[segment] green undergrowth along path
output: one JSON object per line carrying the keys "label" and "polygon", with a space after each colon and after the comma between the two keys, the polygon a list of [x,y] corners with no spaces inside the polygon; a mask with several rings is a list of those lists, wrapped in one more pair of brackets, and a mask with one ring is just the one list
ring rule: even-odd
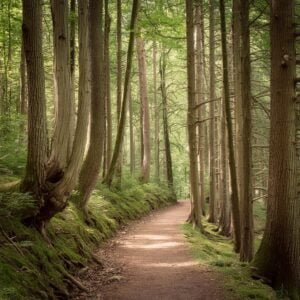
{"label": "green undergrowth along path", "polygon": [[[199,263],[210,267],[223,276],[225,288],[231,291],[236,295],[236,299],[246,300],[247,299],[267,299],[265,300],[282,299],[270,287],[257,280],[253,280],[251,277],[251,265],[239,262],[239,256],[233,252],[233,244],[231,239],[219,235],[216,231],[216,226],[204,221],[205,230],[205,234],[201,233],[190,224],[183,224],[183,231],[190,245],[193,256],[199,261]],[[256,232],[260,232],[256,236],[256,243],[258,245],[261,233],[260,226],[263,221],[261,219],[256,222]],[[255,210],[256,219],[263,215],[262,211],[264,207],[257,207]]]}
{"label": "green undergrowth along path", "polygon": [[91,224],[87,225],[81,212],[76,205],[78,199],[76,194],[74,194],[67,208],[61,213],[54,217],[48,227],[48,235],[52,244],[47,243],[35,229],[26,227],[19,220],[34,208],[34,201],[27,195],[16,193],[0,193],[0,300],[11,299],[15,300],[22,299],[62,299],[68,297],[68,289],[71,285],[72,275],[89,264],[93,259],[93,251],[106,239],[112,236],[120,226],[131,220],[138,218],[150,212],[151,210],[165,206],[173,201],[171,194],[166,187],[150,184],[139,185],[135,184],[126,184],[122,191],[113,191],[103,186],[99,186],[94,192],[89,205],[91,216]]}

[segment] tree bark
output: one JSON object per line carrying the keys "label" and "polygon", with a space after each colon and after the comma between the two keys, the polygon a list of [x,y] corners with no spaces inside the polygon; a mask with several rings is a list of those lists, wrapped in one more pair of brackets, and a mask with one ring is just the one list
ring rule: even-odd
{"label": "tree bark", "polygon": [[80,206],[86,211],[89,198],[97,182],[102,161],[104,144],[105,109],[104,94],[103,54],[104,45],[103,44],[103,0],[91,0],[89,7],[89,39],[90,51],[91,73],[91,102],[90,141],[88,151],[81,171],[79,180],[80,202]]}
{"label": "tree bark", "polygon": [[25,176],[21,185],[21,190],[25,192],[32,192],[38,202],[40,208],[43,204],[42,194],[46,178],[45,166],[47,159],[47,139],[46,110],[45,87],[44,68],[42,42],[42,1],[38,0],[34,1],[23,0],[23,14],[22,35],[27,68],[28,102],[28,143],[27,162],[25,172]]}
{"label": "tree bark", "polygon": [[38,214],[34,218],[34,223],[43,234],[45,226],[54,215],[61,211],[66,207],[68,198],[76,185],[83,160],[86,144],[90,105],[90,98],[88,72],[88,33],[87,18],[88,8],[87,1],[83,0],[78,0],[79,10],[79,75],[78,116],[72,152],[68,165],[65,170],[64,175],[58,182],[47,181],[43,188],[43,203]]}
{"label": "tree bark", "polygon": [[269,279],[273,287],[286,290],[290,299],[300,299],[300,223],[299,219],[300,211],[299,191],[298,184],[299,178],[297,173],[299,166],[299,137],[297,132],[299,128],[299,101],[295,102],[295,72],[296,58],[294,38],[295,31],[294,20],[295,1],[272,1],[271,6],[271,119],[270,142],[269,173],[269,181],[266,228],[263,239],[254,261],[258,274]]}
{"label": "tree bark", "polygon": [[[198,0],[196,3],[195,19],[196,23],[196,59],[197,63],[196,74],[197,103],[198,104],[205,102],[204,89],[204,75],[203,52],[203,43],[202,45],[203,37],[202,38],[203,30],[203,15],[202,17],[203,9],[203,0]],[[200,171],[199,175],[200,193],[200,199],[202,211],[202,214],[205,215],[205,154],[204,150],[205,136],[205,125],[199,121],[198,130],[198,147],[199,165]],[[205,107],[203,104],[198,110],[198,121],[205,119]]]}
{"label": "tree bark", "polygon": [[135,169],[135,142],[134,135],[133,116],[133,107],[132,101],[133,103],[131,92],[131,88],[130,83],[128,88],[129,108],[129,121],[130,139],[130,169],[131,175],[134,175]]}
{"label": "tree bark", "polygon": [[241,157],[243,169],[241,171],[238,177],[241,183],[240,186],[240,198],[241,220],[241,238],[240,261],[252,261],[254,248],[253,247],[253,216],[252,193],[252,154],[251,141],[252,135],[251,100],[250,55],[250,43],[249,20],[249,0],[243,0],[241,3],[241,12],[240,17],[242,21],[241,24],[241,98],[236,100],[242,102],[240,106],[242,110],[241,113],[241,120],[237,119],[243,123],[239,125],[241,128],[241,137],[242,139],[240,144],[238,157]]}
{"label": "tree bark", "polygon": [[72,107],[71,98],[70,53],[69,24],[69,8],[68,1],[51,0],[51,6],[53,25],[54,58],[54,70],[55,104],[55,121],[51,152],[50,158],[48,164],[48,177],[51,182],[58,182],[62,177],[68,162],[69,158],[68,148],[71,137],[70,128],[71,120],[70,107]]}
{"label": "tree bark", "polygon": [[195,63],[194,40],[194,13],[193,4],[191,0],[186,0],[186,25],[187,47],[187,65],[188,87],[188,109],[187,118],[188,132],[189,154],[190,176],[190,186],[192,205],[193,203],[192,213],[190,217],[192,222],[199,228],[202,230],[201,215],[202,214],[201,209],[198,184],[198,174],[197,151],[196,126],[195,93],[196,92],[195,85]]}
{"label": "tree bark", "polygon": [[225,105],[224,96],[223,94],[222,105],[221,128],[221,184],[220,191],[221,195],[220,211],[219,230],[220,234],[226,236],[230,236],[231,232],[231,210],[229,198],[228,184],[227,163],[228,159],[227,158],[228,153],[227,150],[228,143],[226,142],[227,136],[226,132],[226,128]]}
{"label": "tree bark", "polygon": [[149,108],[149,104],[147,92],[148,86],[147,86],[146,63],[146,59],[144,43],[143,39],[141,37],[137,37],[136,40],[137,52],[139,75],[139,86],[141,106],[142,128],[142,138],[143,136],[142,142],[143,148],[142,146],[143,151],[142,156],[142,165],[141,176],[140,178],[142,182],[148,182],[150,178],[150,157],[151,153],[150,140],[150,123]]}
{"label": "tree bark", "polygon": [[154,153],[155,173],[155,177],[158,181],[159,180],[160,174],[160,161],[159,163],[160,157],[160,147],[159,126],[159,108],[157,98],[157,43],[155,40],[153,43],[153,96],[154,113],[155,111],[154,118]]}
{"label": "tree bark", "polygon": [[75,43],[76,37],[76,0],[71,0],[70,3],[70,81],[71,79],[70,87],[71,85],[70,92],[71,101],[70,99],[71,106],[70,109],[71,116],[70,117],[70,136],[68,148],[68,157],[70,157],[72,150],[74,139],[76,124],[76,110],[75,87],[75,69],[76,51],[76,47]]}
{"label": "tree bark", "polygon": [[225,13],[224,0],[220,0],[221,29],[222,52],[223,70],[223,84],[224,90],[225,112],[227,124],[228,136],[229,158],[231,181],[232,194],[231,198],[232,206],[232,212],[234,231],[234,241],[235,251],[238,252],[240,251],[241,238],[240,231],[240,216],[239,203],[237,182],[237,178],[235,160],[234,152],[233,135],[232,121],[231,117],[230,104],[229,81],[228,72],[228,64],[227,51],[226,40],[227,36],[226,31],[226,22]]}
{"label": "tree bark", "polygon": [[209,3],[209,60],[210,80],[209,95],[210,99],[209,112],[210,119],[209,124],[209,138],[210,160],[210,170],[209,174],[210,178],[209,182],[210,184],[209,211],[209,216],[208,221],[214,223],[217,221],[216,210],[216,170],[215,159],[216,161],[215,152],[215,100],[216,96],[215,89],[215,4],[214,0],[210,0]]}
{"label": "tree bark", "polygon": [[169,127],[167,105],[167,100],[166,79],[166,54],[164,50],[162,51],[160,64],[161,92],[162,97],[163,119],[164,141],[165,151],[166,167],[167,179],[168,185],[173,194],[175,195],[174,184],[172,166],[172,162],[171,147],[169,135]]}
{"label": "tree bark", "polygon": [[110,77],[110,45],[109,40],[111,20],[108,9],[108,0],[105,0],[105,21],[104,44],[104,63],[105,85],[105,90],[106,124],[106,164],[104,167],[106,173],[109,167],[111,161],[112,151],[112,121],[111,110]]}

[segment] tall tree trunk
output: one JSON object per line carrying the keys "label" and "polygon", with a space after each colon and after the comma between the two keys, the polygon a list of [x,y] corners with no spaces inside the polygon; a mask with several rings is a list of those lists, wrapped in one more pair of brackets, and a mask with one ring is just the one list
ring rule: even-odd
{"label": "tall tree trunk", "polygon": [[190,184],[191,198],[193,205],[191,217],[191,221],[198,227],[202,230],[201,215],[202,214],[201,209],[200,198],[198,184],[198,174],[197,151],[196,126],[196,113],[195,106],[196,102],[195,95],[196,90],[195,87],[195,63],[194,40],[194,15],[193,2],[189,0],[186,0],[186,24],[187,46],[187,65],[188,87],[188,111],[187,118],[188,132],[189,154],[190,176]]}
{"label": "tall tree trunk", "polygon": [[251,261],[253,257],[253,216],[252,193],[252,166],[251,131],[252,124],[251,119],[251,90],[250,67],[250,43],[249,20],[249,0],[243,0],[241,3],[241,12],[240,17],[242,21],[241,24],[241,98],[236,100],[242,102],[241,105],[242,110],[241,115],[241,120],[242,124],[238,125],[242,128],[241,136],[242,140],[240,145],[238,157],[241,157],[243,169],[239,175],[239,179],[241,182],[240,186],[241,230],[241,240],[240,261]]}
{"label": "tall tree trunk", "polygon": [[70,129],[71,118],[70,107],[72,107],[70,90],[71,92],[70,62],[69,21],[69,8],[68,1],[51,0],[51,6],[53,25],[54,57],[54,75],[55,97],[55,122],[51,153],[50,160],[49,158],[48,176],[52,182],[59,181],[62,177],[69,158],[68,155],[68,149],[71,136]]}
{"label": "tall tree trunk", "polygon": [[117,43],[117,118],[119,122],[121,110],[122,92],[122,2],[121,0],[117,0],[117,26],[116,30],[117,34],[116,33]]}
{"label": "tall tree trunk", "polygon": [[[27,115],[28,109],[28,95],[27,76],[27,69],[25,53],[23,41],[22,42],[21,52],[20,73],[20,83],[21,87],[20,96],[20,104],[18,110],[18,111],[22,117],[26,117],[24,116]],[[26,130],[25,119],[23,120],[22,118],[20,126],[20,136],[22,137]]]}
{"label": "tall tree trunk", "polygon": [[128,98],[128,93],[131,75],[132,61],[134,46],[135,31],[138,12],[139,11],[140,1],[138,0],[134,0],[133,2],[131,18],[130,29],[130,34],[127,55],[127,63],[125,75],[123,96],[121,113],[118,128],[116,140],[115,144],[112,158],[110,166],[107,174],[103,181],[105,184],[111,185],[115,171],[116,166],[118,162],[121,151],[123,144],[124,135],[126,120]]}
{"label": "tall tree trunk", "polygon": [[129,114],[129,121],[130,139],[130,171],[131,175],[133,175],[135,171],[135,142],[134,135],[133,116],[133,106],[132,101],[133,103],[131,92],[131,88],[130,83],[128,88]]}
{"label": "tall tree trunk", "polygon": [[155,40],[153,43],[153,94],[154,116],[154,153],[155,173],[155,177],[158,181],[159,180],[160,174],[160,161],[159,163],[160,156],[160,152],[159,154],[160,148],[159,127],[159,108],[157,98],[157,43]]}
{"label": "tall tree trunk", "polygon": [[203,0],[198,0],[196,3],[195,19],[196,25],[196,59],[197,63],[196,74],[197,103],[198,107],[198,144],[199,164],[200,172],[199,176],[200,192],[200,199],[202,211],[203,215],[205,215],[205,166],[204,143],[205,141],[204,136],[205,134],[204,129],[205,131],[204,123],[200,121],[203,120],[205,115],[205,107],[202,102],[205,102],[204,95],[204,77],[203,52],[203,46],[202,42],[203,38],[202,36],[203,32],[203,19],[202,15],[203,9]]}
{"label": "tall tree trunk", "polygon": [[163,49],[162,55],[161,53],[160,69],[161,87],[163,115],[163,119],[164,141],[165,151],[166,165],[167,181],[170,189],[173,193],[175,196],[174,186],[173,173],[172,168],[172,164],[171,147],[169,135],[169,127],[167,105],[167,100],[166,79],[166,54]]}
{"label": "tall tree trunk", "polygon": [[240,200],[241,194],[241,185],[242,181],[240,180],[243,173],[243,160],[241,154],[242,130],[241,126],[242,122],[242,104],[241,97],[242,99],[241,80],[242,75],[241,72],[241,18],[240,12],[241,8],[241,0],[233,0],[232,5],[232,44],[233,64],[234,86],[234,107],[235,105],[234,113],[235,123],[234,121],[235,139],[235,144],[237,150],[235,154],[237,173],[237,179],[239,198]]}
{"label": "tall tree trunk", "polygon": [[108,0],[105,0],[105,20],[104,43],[104,66],[105,82],[104,93],[105,91],[106,123],[106,164],[104,167],[106,173],[109,167],[111,161],[112,151],[112,118],[111,114],[110,79],[110,45],[109,40],[111,20],[108,9]]}
{"label": "tall tree trunk", "polygon": [[222,104],[221,127],[221,183],[220,192],[221,196],[220,211],[219,230],[220,234],[226,236],[230,236],[231,230],[231,209],[229,199],[229,194],[227,180],[228,182],[227,169],[227,160],[228,162],[227,155],[227,148],[228,144],[226,141],[227,137],[226,130],[225,103],[223,95]]}
{"label": "tall tree trunk", "polygon": [[86,212],[89,198],[97,182],[102,161],[104,142],[105,111],[104,94],[103,54],[103,13],[103,0],[91,0],[89,7],[89,39],[90,51],[91,73],[91,101],[90,142],[87,155],[84,162],[80,175],[79,182],[80,198],[81,196],[80,205]]}
{"label": "tall tree trunk", "polygon": [[70,88],[70,95],[71,99],[70,101],[71,105],[70,110],[71,115],[70,118],[70,136],[68,148],[68,157],[70,157],[72,150],[74,139],[75,130],[76,124],[76,111],[75,88],[75,71],[76,47],[75,43],[76,35],[76,0],[71,0],[70,3],[70,81],[71,79]]}
{"label": "tall tree trunk", "polygon": [[139,74],[139,86],[141,106],[142,126],[142,138],[143,136],[142,142],[143,148],[142,159],[141,182],[148,182],[150,178],[150,157],[151,153],[150,140],[150,126],[149,105],[147,91],[147,86],[146,63],[146,59],[144,43],[143,39],[140,37],[136,38],[137,51]]}
{"label": "tall tree trunk", "polygon": [[[117,48],[117,118],[118,122],[120,122],[120,118],[122,101],[122,51],[122,2],[121,0],[117,0],[117,26],[116,30]],[[118,184],[119,186],[121,182],[122,172],[122,159],[123,153],[121,148],[120,157],[120,158],[116,167],[116,176],[118,179]]]}
{"label": "tall tree trunk", "polygon": [[220,0],[221,31],[222,49],[223,71],[224,100],[225,102],[225,112],[227,124],[228,134],[229,160],[231,180],[232,196],[231,195],[232,207],[232,215],[233,219],[234,233],[235,251],[238,252],[240,251],[241,240],[240,229],[240,216],[239,203],[237,182],[237,178],[235,161],[233,139],[233,132],[231,115],[230,104],[229,82],[228,71],[228,64],[226,38],[227,40],[226,27],[226,22],[225,13],[224,0]]}
{"label": "tall tree trunk", "polygon": [[88,74],[88,25],[88,2],[84,0],[78,0],[79,10],[79,73],[78,116],[72,152],[68,165],[65,170],[64,175],[60,181],[54,183],[50,181],[47,181],[44,187],[43,204],[40,209],[39,213],[35,216],[34,221],[43,234],[45,225],[55,214],[61,211],[66,207],[68,198],[70,194],[76,185],[83,160],[86,146],[90,106],[90,98]]}
{"label": "tall tree trunk", "polygon": [[215,163],[216,159],[215,154],[215,149],[216,145],[215,140],[215,101],[216,97],[215,86],[215,0],[210,0],[209,3],[209,59],[210,81],[209,95],[210,99],[209,112],[210,117],[209,124],[209,138],[210,160],[210,174],[209,172],[210,180],[209,179],[210,186],[209,209],[209,216],[208,221],[214,223],[217,221],[216,210],[216,167]]}
{"label": "tall tree trunk", "polygon": [[22,27],[23,35],[23,42],[27,67],[28,101],[28,144],[27,161],[25,175],[21,187],[22,191],[33,193],[37,200],[40,208],[43,204],[42,192],[46,178],[45,166],[47,159],[47,139],[46,110],[45,87],[44,68],[42,42],[42,0],[31,1],[23,0],[23,23]]}
{"label": "tall tree trunk", "polygon": [[295,85],[294,86],[296,60],[294,38],[295,31],[294,20],[294,11],[295,1],[272,1],[271,6],[271,118],[270,141],[269,181],[266,228],[263,239],[254,261],[258,274],[269,279],[273,287],[286,290],[291,299],[300,299],[300,293],[300,207],[297,171],[299,164],[299,140],[296,135],[296,125],[298,130],[299,117],[298,113],[296,118]]}

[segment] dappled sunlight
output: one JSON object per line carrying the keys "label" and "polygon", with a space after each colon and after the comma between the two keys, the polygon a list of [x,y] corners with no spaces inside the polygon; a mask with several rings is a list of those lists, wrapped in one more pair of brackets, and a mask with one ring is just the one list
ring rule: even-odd
{"label": "dappled sunlight", "polygon": [[127,248],[136,249],[134,248],[141,249],[161,249],[172,248],[177,247],[184,244],[185,243],[179,242],[163,242],[147,244],[140,244],[132,242],[125,242],[120,246],[123,248]]}
{"label": "dappled sunlight", "polygon": [[187,261],[185,262],[181,262],[163,263],[153,263],[143,264],[143,266],[147,267],[164,268],[178,268],[194,266],[198,265],[199,264],[195,261]]}
{"label": "dappled sunlight", "polygon": [[134,235],[133,238],[136,239],[154,240],[168,240],[172,239],[172,237],[168,235],[156,235],[148,234],[144,234],[142,235]]}

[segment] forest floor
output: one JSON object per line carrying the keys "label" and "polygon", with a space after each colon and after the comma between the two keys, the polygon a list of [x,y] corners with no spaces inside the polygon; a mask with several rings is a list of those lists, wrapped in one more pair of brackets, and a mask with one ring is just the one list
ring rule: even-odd
{"label": "forest floor", "polygon": [[208,266],[200,265],[193,257],[190,252],[189,245],[182,231],[182,225],[188,217],[191,204],[187,201],[179,201],[178,204],[154,213],[138,221],[133,222],[105,245],[95,253],[103,263],[103,267],[89,269],[79,277],[81,281],[91,292],[74,295],[73,299],[118,299],[127,300],[141,299],[145,300],[166,299],[204,299],[215,300],[234,299],[223,286],[224,278]]}

